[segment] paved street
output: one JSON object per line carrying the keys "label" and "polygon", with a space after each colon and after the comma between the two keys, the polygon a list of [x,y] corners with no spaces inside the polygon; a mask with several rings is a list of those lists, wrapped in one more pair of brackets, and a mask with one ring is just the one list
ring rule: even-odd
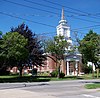
{"label": "paved street", "polygon": [[0,98],[6,98],[6,96],[8,96],[7,98],[37,98],[35,97],[40,98],[100,98],[100,89],[95,89],[89,90],[84,88],[84,85],[87,83],[92,83],[97,82],[95,83],[100,83],[100,80],[76,80],[70,81],[71,80],[67,81],[55,81],[49,82],[33,83],[8,83],[0,84]]}

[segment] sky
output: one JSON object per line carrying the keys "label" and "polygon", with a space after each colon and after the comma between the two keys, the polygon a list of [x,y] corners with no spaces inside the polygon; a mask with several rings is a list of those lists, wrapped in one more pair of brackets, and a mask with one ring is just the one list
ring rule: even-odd
{"label": "sky", "polygon": [[100,0],[0,0],[0,31],[2,31],[4,35],[5,33],[10,31],[12,27],[16,27],[24,22],[29,28],[33,32],[42,38],[47,38],[52,37],[56,35],[56,27],[58,24],[61,18],[61,12],[63,7],[64,9],[65,19],[66,19],[71,29],[71,36],[74,40],[75,36],[77,36],[81,39],[88,33],[90,29],[99,34],[100,34]]}

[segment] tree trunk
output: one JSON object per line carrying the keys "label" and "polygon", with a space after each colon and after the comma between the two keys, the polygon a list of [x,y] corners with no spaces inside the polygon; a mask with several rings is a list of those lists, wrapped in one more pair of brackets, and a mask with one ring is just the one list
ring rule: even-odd
{"label": "tree trunk", "polygon": [[20,64],[19,72],[20,70],[19,76],[22,77],[22,70],[23,68]]}
{"label": "tree trunk", "polygon": [[58,78],[60,78],[60,69],[61,61],[58,61]]}
{"label": "tree trunk", "polygon": [[99,68],[97,68],[97,78],[99,78]]}
{"label": "tree trunk", "polygon": [[94,73],[93,66],[93,62],[92,64],[92,78],[94,78]]}
{"label": "tree trunk", "polygon": [[58,78],[60,78],[60,63],[58,66]]}

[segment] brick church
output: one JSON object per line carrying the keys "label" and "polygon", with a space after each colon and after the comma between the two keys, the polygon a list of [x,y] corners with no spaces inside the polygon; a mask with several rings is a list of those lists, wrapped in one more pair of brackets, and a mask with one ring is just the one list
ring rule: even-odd
{"label": "brick church", "polygon": [[[66,49],[66,53],[64,55],[64,60],[62,60],[60,67],[61,70],[60,71],[64,73],[66,74],[64,75],[75,75],[80,74],[82,73],[82,69],[81,65],[82,65],[81,61],[81,57],[82,57],[77,48],[76,48],[74,52],[70,53],[71,52],[67,52],[73,50],[74,46],[73,47],[73,43],[71,39],[70,32],[70,27],[69,27],[64,15],[64,11],[62,8],[61,19],[59,22],[58,26],[56,27],[57,31],[57,36],[62,35],[60,36],[64,36],[64,38],[69,44],[68,48]],[[52,55],[48,53],[49,57],[47,57],[47,60],[45,61],[46,63],[45,65],[37,67],[34,66],[34,68],[36,68],[38,72],[50,72],[50,73],[55,70],[57,69],[57,65],[55,61],[53,60],[54,59],[55,59]],[[23,68],[23,73],[29,73],[30,70],[32,70],[32,66],[31,68],[29,67],[24,69]],[[18,71],[17,67],[15,67],[10,71],[17,73],[15,72],[19,72]],[[50,55],[52,57],[50,58]],[[52,58],[54,58],[52,59],[51,58]]]}
{"label": "brick church", "polygon": [[[81,59],[82,56],[79,52],[77,48],[75,50],[73,53],[69,53],[67,52],[73,50],[74,46],[73,47],[73,43],[71,39],[70,32],[70,27],[69,27],[64,15],[64,11],[62,8],[61,20],[59,22],[58,26],[56,27],[57,31],[57,36],[62,35],[60,36],[64,36],[64,38],[69,44],[68,48],[67,49],[65,54],[64,55],[64,60],[62,60],[60,67],[61,71],[64,73],[66,74],[64,75],[74,75],[81,74],[82,72],[82,66],[81,68],[82,64]],[[38,71],[46,71],[53,72],[51,71],[56,70],[57,67],[56,62],[49,57],[47,57],[46,65],[43,66],[45,67],[38,68]],[[50,56],[55,59],[51,54],[47,54]]]}

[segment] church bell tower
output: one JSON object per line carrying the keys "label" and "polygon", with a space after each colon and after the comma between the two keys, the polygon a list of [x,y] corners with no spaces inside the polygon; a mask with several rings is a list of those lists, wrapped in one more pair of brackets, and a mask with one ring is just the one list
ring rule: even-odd
{"label": "church bell tower", "polygon": [[57,36],[64,36],[64,39],[71,45],[72,45],[72,41],[70,35],[70,27],[69,27],[64,15],[64,9],[62,7],[61,20],[59,21],[59,25],[55,28],[57,28]]}

